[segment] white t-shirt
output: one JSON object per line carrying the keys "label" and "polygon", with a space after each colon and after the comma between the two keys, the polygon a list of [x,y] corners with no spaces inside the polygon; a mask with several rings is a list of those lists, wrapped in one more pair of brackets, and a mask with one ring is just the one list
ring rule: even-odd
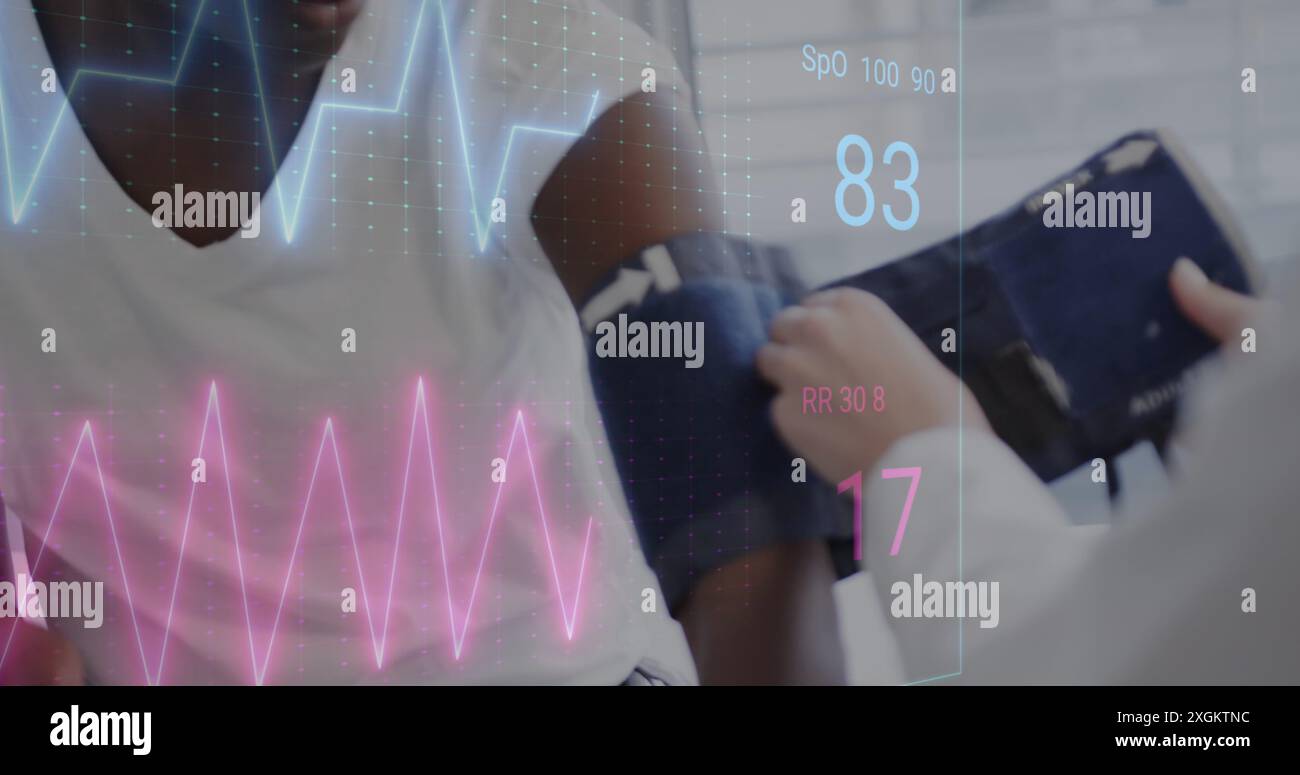
{"label": "white t-shirt", "polygon": [[[104,627],[87,630],[76,620],[51,621],[79,647],[92,681],[104,683],[619,682],[646,659],[693,681],[681,629],[663,612],[643,612],[643,589],[657,587],[639,552],[590,390],[577,320],[537,243],[528,217],[537,191],[589,120],[641,85],[642,67],[656,66],[660,90],[674,87],[671,55],[593,0],[545,4],[443,0],[370,3],[327,71],[302,131],[261,204],[261,235],[196,249],[150,221],[100,163],[60,92],[41,92],[41,71],[50,64],[34,15],[24,1],[0,3],[0,66],[9,154],[0,242],[0,486],[9,510],[37,540],[25,548],[37,578],[105,582]],[[76,89],[121,89],[113,79],[84,78]],[[496,195],[506,204],[505,224],[489,220]],[[356,69],[356,93],[340,90],[346,67]],[[345,328],[354,331],[355,352],[346,352]]]}

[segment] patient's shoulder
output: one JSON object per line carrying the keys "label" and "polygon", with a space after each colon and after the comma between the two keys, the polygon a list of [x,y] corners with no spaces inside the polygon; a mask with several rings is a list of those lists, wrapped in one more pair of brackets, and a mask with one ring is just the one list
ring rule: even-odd
{"label": "patient's shoulder", "polygon": [[640,84],[643,66],[654,66],[660,78],[667,80],[676,75],[675,58],[633,20],[623,18],[605,4],[594,0],[568,0],[564,3],[519,3],[512,0],[466,0],[448,5],[449,29],[455,31],[453,42],[460,63],[485,85],[525,87],[532,89],[556,88],[572,92],[576,112],[582,112],[581,98],[594,92],[587,82],[598,82],[607,94],[621,92]]}

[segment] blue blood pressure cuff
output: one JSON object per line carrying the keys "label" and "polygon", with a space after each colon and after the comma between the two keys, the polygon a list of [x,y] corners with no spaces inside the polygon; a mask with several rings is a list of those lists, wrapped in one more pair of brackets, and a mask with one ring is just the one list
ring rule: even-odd
{"label": "blue blood pressure cuff", "polygon": [[[1168,276],[1177,258],[1190,257],[1214,281],[1239,292],[1252,292],[1255,262],[1228,211],[1176,143],[1163,132],[1137,132],[1121,138],[1012,207],[945,242],[873,270],[833,283],[867,290],[885,300],[944,364],[962,375],[997,433],[1043,481],[1050,481],[1094,459],[1113,457],[1146,439],[1162,448],[1175,423],[1179,399],[1193,378],[1195,366],[1218,346],[1178,311],[1168,288]],[[945,329],[961,332],[960,352],[944,352]]]}
{"label": "blue blood pressure cuff", "polygon": [[[1226,210],[1177,146],[1162,132],[1138,132],[1122,138],[1014,206],[943,243],[827,286],[860,288],[882,298],[946,366],[963,377],[998,435],[1046,482],[1094,459],[1114,457],[1143,439],[1162,444],[1174,425],[1179,398],[1191,380],[1196,364],[1216,346],[1177,312],[1167,287],[1168,272],[1180,256],[1194,260],[1214,282],[1249,293],[1253,262]],[[775,312],[806,294],[786,251],[717,235],[689,235],[649,248],[611,272],[578,308],[588,339],[593,384],[643,548],[672,605],[677,603],[700,574],[764,545],[808,538],[827,538],[841,573],[852,572],[850,515],[831,487],[808,472],[806,482],[794,482],[791,453],[776,436],[768,416],[771,393],[752,366]],[[692,365],[686,332],[699,323],[698,365]]]}

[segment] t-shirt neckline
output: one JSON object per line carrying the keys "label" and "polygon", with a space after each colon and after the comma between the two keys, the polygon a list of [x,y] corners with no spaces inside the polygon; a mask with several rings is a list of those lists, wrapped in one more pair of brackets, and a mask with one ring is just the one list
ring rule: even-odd
{"label": "t-shirt neckline", "polygon": [[[171,248],[185,258],[214,258],[241,252],[248,247],[237,231],[224,240],[202,247],[196,246],[181,238],[170,228],[154,227],[151,218],[152,212],[132,199],[106,165],[84,131],[64,87],[61,73],[55,84],[57,100],[52,111],[47,104],[49,95],[18,90],[22,104],[14,113],[18,115],[49,115],[52,122],[60,110],[67,110],[62,120],[74,123],[73,129],[59,128],[59,133],[70,132],[73,136],[63,140],[75,142],[89,168],[86,176],[97,176],[112,183],[112,201],[101,199],[86,208],[86,219],[97,225],[104,225],[104,218],[96,212],[130,212],[134,217],[143,218],[149,230],[161,232],[157,237],[167,240]],[[346,59],[358,38],[357,29],[367,20],[364,14],[349,30],[338,52],[330,58],[312,96],[311,105],[267,190],[261,194],[261,235],[248,244],[260,243],[271,252],[264,240],[274,240],[277,248],[284,240],[281,200],[283,195],[286,207],[292,207],[291,192],[276,190],[288,179],[285,172],[299,166],[303,133],[311,130],[313,122],[320,120],[319,105],[329,96],[324,93],[332,82],[331,74],[333,63],[340,58]],[[56,69],[36,17],[36,9],[31,9],[11,40],[18,61],[30,62],[38,73],[47,67]],[[31,196],[36,197],[41,183],[37,180]],[[56,136],[53,142],[57,145],[61,140]]]}

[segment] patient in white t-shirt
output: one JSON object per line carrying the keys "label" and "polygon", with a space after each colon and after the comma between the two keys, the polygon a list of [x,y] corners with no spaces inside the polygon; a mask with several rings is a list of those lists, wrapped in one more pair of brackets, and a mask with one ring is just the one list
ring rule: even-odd
{"label": "patient in white t-shirt", "polygon": [[[3,94],[14,152],[6,183],[17,191],[0,237],[0,376],[4,446],[0,484],[11,520],[23,525],[26,567],[38,578],[103,581],[108,596],[102,629],[52,617],[46,624],[74,646],[86,678],[102,683],[618,682],[649,661],[678,681],[694,677],[677,625],[665,615],[641,612],[641,589],[655,586],[633,539],[585,377],[578,327],[534,236],[528,215],[538,188],[590,122],[638,85],[647,61],[671,74],[671,60],[634,26],[583,0],[505,18],[507,2],[268,3],[253,26],[259,66],[254,69],[240,3],[214,2],[174,11],[163,3],[102,3],[84,24],[48,2],[3,5]],[[237,223],[154,227],[155,194],[256,191],[261,234],[241,240]],[[48,66],[58,72],[59,92],[43,92],[37,75]],[[9,622],[0,624],[10,659],[20,659]],[[76,76],[80,68],[123,72],[133,77]],[[174,88],[138,78],[178,72]],[[516,133],[507,159],[510,125],[558,130]],[[505,223],[490,219],[496,198],[505,201]]]}

